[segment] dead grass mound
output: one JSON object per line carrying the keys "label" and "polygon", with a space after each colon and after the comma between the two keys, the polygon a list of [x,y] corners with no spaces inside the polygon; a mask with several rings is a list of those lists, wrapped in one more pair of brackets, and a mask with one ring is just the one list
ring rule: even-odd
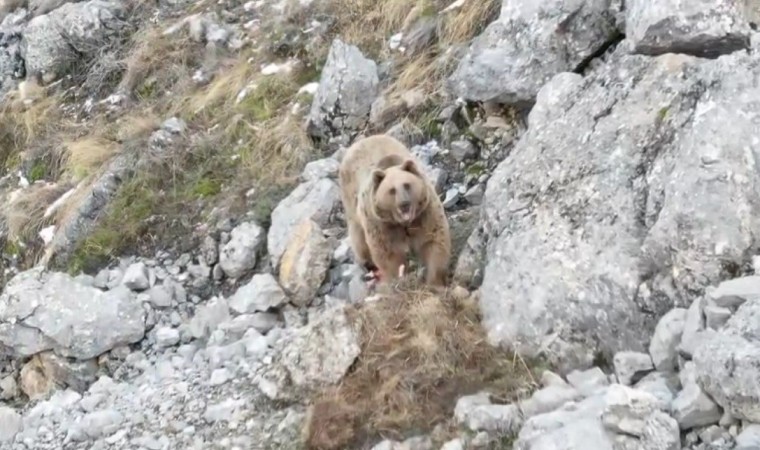
{"label": "dead grass mound", "polygon": [[535,384],[533,375],[524,361],[512,354],[490,346],[481,328],[476,300],[471,297],[457,298],[450,293],[440,296],[415,288],[400,287],[394,294],[375,302],[368,303],[351,312],[351,316],[361,327],[361,354],[354,367],[340,385],[320,394],[314,401],[304,434],[308,448],[324,450],[368,447],[381,438],[402,439],[412,434],[429,433],[435,425],[451,420],[456,402],[461,396],[487,390],[500,400],[507,402],[527,393]]}

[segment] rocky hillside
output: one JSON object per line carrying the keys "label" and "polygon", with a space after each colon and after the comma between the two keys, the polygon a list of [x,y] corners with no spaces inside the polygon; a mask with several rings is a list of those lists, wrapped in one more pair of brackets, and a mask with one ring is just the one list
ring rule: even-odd
{"label": "rocky hillside", "polygon": [[[0,449],[289,449],[760,450],[760,219],[760,32],[760,4],[755,0],[646,1],[642,0],[220,0],[0,0],[0,265]],[[398,284],[369,289],[349,247],[336,175],[343,150],[358,138],[385,132],[405,142],[424,165],[448,212],[455,249],[450,290],[434,293],[417,283],[414,271]]]}

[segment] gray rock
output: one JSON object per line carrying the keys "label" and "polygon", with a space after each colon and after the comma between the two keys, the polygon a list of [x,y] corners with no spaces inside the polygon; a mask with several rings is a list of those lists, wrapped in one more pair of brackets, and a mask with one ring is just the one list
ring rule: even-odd
{"label": "gray rock", "polygon": [[677,366],[677,349],[682,337],[687,310],[682,308],[675,308],[663,316],[658,323],[649,346],[649,353],[656,369],[659,371],[674,371]]}
{"label": "gray rock", "polygon": [[11,443],[17,434],[21,431],[23,423],[22,418],[16,411],[11,408],[4,406],[0,406],[0,443]]}
{"label": "gray rock", "polygon": [[651,358],[648,354],[633,352],[618,352],[614,357],[613,361],[616,375],[618,382],[625,386],[629,386],[637,382],[646,375],[654,370],[654,366]]}
{"label": "gray rock", "polygon": [[705,301],[702,297],[694,300],[687,310],[687,314],[685,319],[681,342],[677,348],[678,352],[690,358],[696,348],[699,339],[699,335],[705,328],[704,305]]}
{"label": "gray rock", "polygon": [[330,157],[307,163],[303,170],[301,177],[305,182],[313,182],[324,178],[337,179],[340,163],[337,159]]}
{"label": "gray rock", "polygon": [[230,234],[230,240],[220,248],[219,257],[219,265],[227,276],[231,278],[238,278],[255,267],[257,260],[257,254],[264,244],[264,230],[258,225],[252,222],[244,222],[234,228]]}
{"label": "gray rock", "polygon": [[219,329],[224,331],[227,335],[241,337],[250,330],[254,330],[259,333],[265,334],[278,325],[278,317],[276,314],[264,313],[255,313],[253,314],[244,314],[236,317],[230,321],[220,324]]}
{"label": "gray rock", "polygon": [[312,220],[306,219],[295,229],[280,262],[279,280],[285,291],[289,294],[291,302],[297,306],[308,306],[316,296],[329,270],[333,248],[332,241],[326,238],[318,224]]}
{"label": "gray rock", "polygon": [[446,442],[442,445],[441,450],[465,450],[465,445],[461,438],[457,438]]}
{"label": "gray rock", "polygon": [[709,297],[717,306],[726,308],[735,309],[748,300],[760,300],[760,275],[754,275],[745,277],[737,278],[721,282],[716,288],[708,289],[707,293]]}
{"label": "gray rock", "polygon": [[425,137],[423,131],[408,119],[403,120],[389,129],[384,133],[398,140],[408,147],[412,147],[423,143]]}
{"label": "gray rock", "polygon": [[640,440],[635,448],[642,450],[681,450],[681,436],[677,421],[668,415],[659,411],[655,411],[645,422],[643,433]]}
{"label": "gray rock", "polygon": [[219,258],[219,246],[216,240],[211,236],[206,236],[206,237],[201,245],[201,254],[206,265],[213,265],[218,262]]}
{"label": "gray rock", "polygon": [[606,406],[601,417],[602,422],[607,429],[617,433],[626,434],[638,437],[643,436],[647,420],[657,409],[658,401],[654,396],[646,392],[633,389],[620,385],[611,385],[606,394]]}
{"label": "gray rock", "polygon": [[85,415],[82,419],[80,426],[87,436],[94,439],[104,436],[112,434],[120,428],[125,419],[122,413],[115,410],[110,409],[93,412]]}
{"label": "gray rock", "polygon": [[707,305],[704,309],[705,322],[708,329],[717,330],[719,329],[728,321],[732,314],[731,310],[727,308],[711,305]]}
{"label": "gray rock", "polygon": [[30,21],[23,34],[23,55],[26,62],[26,71],[30,74],[47,74],[58,78],[65,74],[66,70],[84,54],[91,54],[93,46],[97,46],[114,37],[125,24],[124,17],[125,9],[120,2],[101,0],[93,0],[85,2],[64,4],[48,14],[37,16]]}
{"label": "gray rock", "polygon": [[528,399],[518,402],[519,408],[525,417],[530,417],[541,414],[550,412],[569,402],[578,400],[582,398],[582,394],[574,388],[567,385],[563,386],[559,385],[551,385],[537,391]]}
{"label": "gray rock", "polygon": [[450,87],[456,95],[470,101],[497,101],[501,103],[519,104],[530,103],[534,100],[539,89],[556,74],[573,70],[618,36],[610,0],[571,1],[567,0],[542,0],[538,1],[503,2],[500,17],[488,26],[484,32],[474,40],[469,50],[449,79]]}
{"label": "gray rock", "polygon": [[745,427],[742,431],[736,438],[736,450],[748,450],[758,448],[760,448],[760,425],[755,424],[751,424]]}
{"label": "gray rock", "polygon": [[702,57],[716,57],[739,50],[749,48],[749,40],[750,28],[738,0],[696,0],[688,2],[662,2],[652,3],[645,0],[634,0],[626,4],[626,33],[631,42],[634,52],[649,55],[658,55],[666,53],[684,53]]}
{"label": "gray rock", "polygon": [[660,372],[653,372],[646,376],[634,386],[637,389],[648,393],[654,396],[658,400],[657,408],[668,413],[676,394],[680,388],[680,384],[677,378],[674,374],[667,375]]}
{"label": "gray rock", "polygon": [[323,179],[318,181],[302,183],[283,200],[277,206],[272,213],[271,218],[272,222],[267,237],[267,246],[273,268],[279,268],[280,259],[292,237],[295,228],[305,219],[310,219],[322,227],[326,227],[332,217],[333,213],[339,209],[341,204],[339,187],[333,180]]}
{"label": "gray rock", "polygon": [[222,298],[212,298],[208,303],[199,307],[190,323],[189,329],[192,336],[199,339],[209,336],[220,324],[229,320],[230,316],[228,303]]}
{"label": "gray rock", "polygon": [[164,121],[161,128],[173,134],[183,134],[187,127],[186,121],[176,117],[172,117]]}
{"label": "gray rock", "polygon": [[79,284],[66,274],[46,271],[39,267],[18,274],[8,282],[0,299],[0,351],[16,357],[30,356],[41,351],[53,349],[60,355],[84,359],[90,359],[120,345],[134,343],[143,338],[145,329],[145,312],[136,297],[124,286],[106,292]]}
{"label": "gray rock", "polygon": [[138,262],[130,265],[126,270],[122,279],[122,283],[128,288],[134,291],[144,291],[150,287],[149,275],[148,270],[144,263]]}
{"label": "gray rock", "polygon": [[453,208],[458,202],[461,196],[460,190],[456,187],[452,187],[446,191],[446,195],[442,203],[443,203],[444,208],[449,209]]}
{"label": "gray rock", "polygon": [[[740,266],[754,254],[752,244],[760,231],[760,217],[754,213],[760,193],[759,173],[746,161],[746,142],[753,140],[759,106],[742,101],[760,88],[755,82],[760,73],[760,62],[741,51],[715,60],[668,54],[654,58],[624,54],[621,50],[610,55],[609,63],[593,69],[584,77],[564,72],[542,87],[528,119],[530,126],[489,179],[479,225],[487,240],[480,306],[490,343],[512,346],[524,356],[544,355],[563,372],[591,366],[596,355],[608,357],[621,350],[645,351],[658,319],[675,306],[683,306],[697,294],[723,278],[727,262]],[[736,175],[725,179],[716,175],[730,173]],[[722,142],[718,150],[712,143]]]}
{"label": "gray rock", "polygon": [[222,402],[208,406],[204,414],[204,419],[208,422],[214,423],[215,422],[232,422],[245,408],[245,402],[241,400],[228,399]]}
{"label": "gray rock", "polygon": [[152,306],[158,308],[167,308],[171,306],[174,299],[174,290],[166,285],[156,285],[149,289],[147,293],[149,297],[149,300]]}
{"label": "gray rock", "polygon": [[450,143],[450,151],[455,160],[462,161],[476,157],[478,153],[478,149],[471,141],[467,140],[460,140]]}
{"label": "gray rock", "polygon": [[693,428],[717,424],[722,415],[722,412],[716,403],[706,395],[698,385],[692,382],[684,385],[684,388],[674,400],[672,404],[672,410],[674,418],[678,421],[680,429],[685,431]]}
{"label": "gray rock", "polygon": [[609,381],[607,375],[602,370],[597,367],[584,371],[572,371],[567,376],[568,383],[584,396],[589,396],[599,389],[608,385]]}
{"label": "gray rock", "polygon": [[324,385],[334,384],[341,380],[359,354],[360,350],[357,333],[353,328],[343,309],[339,307],[326,310],[306,326],[295,330],[291,338],[284,343],[280,357],[281,364],[287,370],[293,383],[297,386],[309,389]]}
{"label": "gray rock", "polygon": [[174,328],[168,327],[160,327],[156,332],[156,343],[160,348],[169,347],[173,346],[179,343],[180,338],[180,334],[178,330]]}
{"label": "gray rock", "polygon": [[519,408],[515,405],[503,405],[487,404],[485,405],[478,405],[468,411],[466,421],[462,424],[472,431],[486,431],[501,434],[512,434],[518,432],[524,420]]}
{"label": "gray rock", "polygon": [[335,39],[332,44],[320,80],[319,87],[313,101],[308,119],[308,130],[311,135],[326,138],[342,133],[356,133],[366,124],[371,106],[376,96],[379,82],[377,66],[374,61],[365,58],[357,47],[346,44],[339,39]]}
{"label": "gray rock", "polygon": [[213,371],[209,379],[209,386],[218,386],[223,384],[229,381],[232,377],[232,375],[228,369],[224,368],[220,368]]}
{"label": "gray rock", "polygon": [[760,315],[760,299],[745,302],[719,332],[710,331],[701,341],[693,356],[695,376],[699,385],[712,399],[738,419],[756,423],[760,422],[760,391],[757,387],[760,374],[758,363],[760,359],[760,323],[757,319]]}
{"label": "gray rock", "polygon": [[[80,202],[71,205],[70,213],[62,220],[58,224],[53,240],[48,246],[40,261],[43,264],[48,265],[52,263],[64,266],[78,244],[89,235],[93,225],[101,215],[103,210],[117,192],[122,182],[135,167],[136,161],[136,154],[129,152],[123,152],[106,165],[99,178],[86,186],[79,188],[85,190],[77,193],[77,197],[82,198]],[[112,279],[108,284],[109,289],[113,287],[119,282]],[[120,273],[120,269],[115,269],[109,278]]]}
{"label": "gray rock", "polygon": [[485,185],[479,183],[467,190],[468,191],[464,194],[464,198],[470,205],[479,205],[482,203],[485,192]]}
{"label": "gray rock", "polygon": [[229,305],[232,310],[239,314],[250,314],[258,311],[265,312],[269,310],[278,308],[287,302],[287,296],[274,277],[270,274],[255,274],[246,285],[240,287],[232,296],[229,301]]}
{"label": "gray rock", "polygon": [[0,400],[9,400],[15,398],[19,393],[18,385],[14,376],[12,375],[8,375],[1,379],[0,380]]}
{"label": "gray rock", "polygon": [[610,435],[605,429],[600,419],[605,407],[604,393],[600,393],[577,403],[569,404],[555,411],[533,417],[527,420],[519,433],[513,447],[516,450],[546,450],[560,448],[570,450],[583,450],[588,449],[613,450],[613,442]]}

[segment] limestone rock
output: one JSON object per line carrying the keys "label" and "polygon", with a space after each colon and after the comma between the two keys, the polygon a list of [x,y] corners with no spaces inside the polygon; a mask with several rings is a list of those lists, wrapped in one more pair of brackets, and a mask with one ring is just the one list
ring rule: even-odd
{"label": "limestone rock", "polygon": [[614,432],[641,437],[644,433],[647,420],[657,409],[657,399],[649,393],[619,385],[611,385],[606,394],[606,406],[601,418],[606,428]]}
{"label": "limestone rock", "polygon": [[523,422],[523,416],[520,409],[515,405],[500,405],[492,404],[487,393],[482,392],[477,394],[463,397],[458,400],[455,407],[454,416],[458,423],[473,431],[483,431],[496,432],[502,434],[510,434],[518,431]]}
{"label": "limestone rock", "polygon": [[66,274],[46,271],[41,268],[35,268],[17,275],[9,281],[0,297],[0,351],[16,357],[28,356],[50,349],[61,355],[86,360],[97,356],[117,346],[137,342],[145,335],[145,313],[140,302],[126,287],[120,286],[106,292],[78,283]]}
{"label": "limestone rock", "polygon": [[698,343],[699,335],[705,328],[704,306],[705,302],[703,298],[699,298],[694,300],[687,310],[681,341],[677,348],[678,352],[690,358],[696,348]]}
{"label": "limestone rock", "polygon": [[330,241],[323,234],[318,224],[313,221],[306,219],[295,229],[291,239],[281,259],[279,276],[281,285],[290,296],[291,302],[298,306],[306,306],[314,299],[327,274],[330,264],[333,249]]}
{"label": "limestone rock", "polygon": [[475,39],[449,80],[450,86],[455,95],[471,101],[496,101],[513,104],[531,103],[542,86],[556,74],[573,70],[618,36],[610,0],[537,0],[533,1],[503,1],[499,18],[488,26],[482,34]]}
{"label": "limestone rock", "polygon": [[529,128],[489,178],[479,224],[486,241],[485,266],[479,301],[490,343],[513,346],[524,356],[545,355],[564,372],[591,367],[597,354],[611,358],[617,351],[645,351],[659,318],[675,307],[684,307],[694,296],[680,293],[701,292],[723,278],[727,262],[740,266],[751,258],[760,230],[760,216],[756,214],[760,192],[760,174],[746,158],[746,142],[754,140],[760,106],[743,100],[760,90],[760,61],[741,51],[712,60],[670,54],[653,58],[626,54],[620,49],[609,55],[609,61],[583,76],[562,72],[542,87],[528,118]]}
{"label": "limestone rock", "polygon": [[144,291],[150,287],[149,275],[148,270],[144,263],[138,261],[137,263],[131,264],[124,273],[124,276],[122,282],[126,287],[133,291]]}
{"label": "limestone rock", "polygon": [[306,326],[295,331],[293,337],[287,341],[282,349],[281,362],[288,372],[293,383],[297,386],[309,389],[320,386],[334,384],[340,381],[360,353],[358,336],[341,306],[327,310]]}
{"label": "limestone rock", "polygon": [[278,308],[287,302],[287,297],[275,278],[270,274],[255,274],[246,285],[240,287],[230,298],[229,305],[232,310],[239,314],[248,314],[258,312],[265,312],[274,308]]}
{"label": "limestone rock", "polygon": [[694,0],[687,2],[670,1],[653,3],[646,0],[634,0],[626,4],[626,32],[631,41],[635,52],[648,55],[658,55],[666,53],[684,53],[702,57],[716,57],[739,50],[749,48],[749,40],[750,28],[739,0]]}
{"label": "limestone rock", "polygon": [[760,275],[750,276],[737,278],[721,282],[717,287],[707,291],[709,297],[717,306],[722,307],[735,309],[748,300],[760,300]]}
{"label": "limestone rock", "polygon": [[655,367],[659,371],[672,371],[676,369],[677,361],[677,347],[681,340],[686,316],[687,310],[682,308],[675,308],[661,318],[656,327],[651,341],[649,347],[649,352]]}
{"label": "limestone rock", "polygon": [[85,53],[92,50],[91,46],[96,45],[114,37],[123,24],[125,9],[120,2],[105,0],[91,0],[86,2],[76,3],[67,3],[47,14],[38,16],[31,20],[25,30],[23,40],[24,57],[27,73],[39,73],[61,77],[70,64],[77,61],[80,52]]}
{"label": "limestone rock", "polygon": [[357,47],[346,44],[339,39],[335,39],[332,44],[320,80],[319,87],[313,101],[308,120],[308,131],[314,136],[325,138],[342,133],[355,133],[366,124],[373,101],[377,92],[379,81],[377,67],[374,61],[365,58]]}
{"label": "limestone rock", "polygon": [[12,443],[16,435],[21,431],[23,423],[21,417],[17,412],[10,408],[5,406],[0,406],[0,443],[7,444]]}
{"label": "limestone rock", "polygon": [[648,354],[632,352],[619,352],[614,357],[613,361],[615,368],[615,374],[620,384],[627,386],[634,384],[642,378],[648,373],[654,370],[654,366],[651,358]]}
{"label": "limestone rock", "polygon": [[264,243],[264,230],[257,224],[250,222],[244,222],[233,229],[230,234],[230,240],[220,248],[219,257],[219,264],[226,275],[231,278],[238,278],[255,267],[257,260],[257,255]]}
{"label": "limestone rock", "polygon": [[317,181],[324,178],[337,179],[339,170],[340,163],[336,158],[331,157],[308,162],[303,170],[301,177],[302,177],[303,181],[310,182]]}
{"label": "limestone rock", "polygon": [[716,403],[706,395],[696,383],[688,383],[673,401],[672,408],[674,417],[678,422],[681,430],[687,430],[698,427],[717,424],[722,415],[722,412]]}
{"label": "limestone rock", "polygon": [[291,240],[295,229],[304,219],[310,219],[321,227],[325,227],[341,204],[339,186],[331,179],[321,179],[316,181],[302,183],[297,187],[283,200],[277,206],[272,213],[271,218],[272,223],[267,236],[267,246],[272,267],[279,268],[280,260],[288,244]]}
{"label": "limestone rock", "polygon": [[567,377],[568,382],[584,396],[589,396],[599,389],[608,385],[609,381],[607,375],[602,370],[597,367],[584,371],[574,371],[568,374]]}
{"label": "limestone rock", "polygon": [[760,300],[749,300],[743,304],[719,332],[710,331],[701,341],[693,356],[695,374],[698,384],[712,399],[738,419],[756,423],[760,421],[760,391],[757,387],[760,374],[758,363],[760,359],[760,323],[757,319],[760,315]]}

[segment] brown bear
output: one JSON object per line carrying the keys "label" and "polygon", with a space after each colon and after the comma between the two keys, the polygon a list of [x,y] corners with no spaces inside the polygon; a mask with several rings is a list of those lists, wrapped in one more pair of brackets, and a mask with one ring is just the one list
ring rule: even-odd
{"label": "brown bear", "polygon": [[340,165],[339,178],[342,199],[352,247],[356,262],[369,270],[377,271],[379,280],[393,280],[398,278],[406,262],[407,254],[410,250],[417,254],[425,268],[427,284],[440,287],[447,283],[451,246],[449,224],[441,202],[432,183],[422,171],[417,162],[405,145],[391,136],[380,134],[360,139],[346,150]]}

